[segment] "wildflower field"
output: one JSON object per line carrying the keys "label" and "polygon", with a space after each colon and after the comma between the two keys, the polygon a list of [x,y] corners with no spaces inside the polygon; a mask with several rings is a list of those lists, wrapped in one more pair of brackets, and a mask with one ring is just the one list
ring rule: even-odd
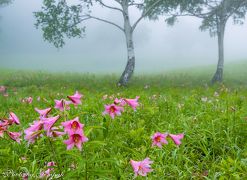
{"label": "wildflower field", "polygon": [[1,89],[0,96],[0,179],[134,179],[247,179],[247,74],[244,68],[240,68],[234,77],[227,69],[224,83],[211,86],[208,82],[211,76],[211,71],[203,73],[191,72],[146,76],[136,75],[127,87],[116,87],[117,76],[113,75],[104,76],[83,74],[53,74],[37,72],[1,71],[0,82]]}

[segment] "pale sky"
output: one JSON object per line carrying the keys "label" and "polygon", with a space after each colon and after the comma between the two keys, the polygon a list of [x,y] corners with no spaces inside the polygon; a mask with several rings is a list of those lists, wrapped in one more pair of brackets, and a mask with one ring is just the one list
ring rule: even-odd
{"label": "pale sky", "polygon": [[[41,0],[34,1],[28,0],[15,0],[13,4],[0,9],[0,14],[1,18],[0,23],[0,67],[19,69],[32,69],[54,71],[66,71],[87,72],[98,73],[96,72],[113,73],[123,72],[126,62],[126,48],[124,36],[121,31],[110,25],[93,20],[88,21],[85,25],[87,26],[85,39],[73,39],[66,41],[66,45],[62,49],[58,50],[42,38],[42,32],[34,27],[35,19],[32,12],[39,10],[41,7]],[[136,72],[161,72],[173,69],[193,66],[215,64],[217,63],[217,39],[210,37],[208,32],[202,32],[198,29],[200,25],[200,19],[189,17],[185,17],[172,27],[167,26],[161,16],[159,21],[152,22],[145,20],[138,26],[134,34],[134,39],[136,54]],[[245,60],[247,61],[247,48],[246,44],[247,38],[247,23],[241,26],[233,24],[232,19],[227,24],[225,36],[225,54],[226,62]],[[104,17],[122,25],[122,17],[116,13],[96,7],[92,10],[94,15]],[[135,20],[139,15],[138,10],[132,10],[132,16]],[[113,0],[109,0],[104,2],[110,3]]]}

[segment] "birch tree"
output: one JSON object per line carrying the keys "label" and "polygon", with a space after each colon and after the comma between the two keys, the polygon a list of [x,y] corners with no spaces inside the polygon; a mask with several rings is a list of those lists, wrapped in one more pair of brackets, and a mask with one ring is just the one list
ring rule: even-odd
{"label": "birch tree", "polygon": [[[219,82],[223,81],[224,57],[224,38],[226,25],[229,19],[232,18],[235,24],[243,24],[247,9],[247,0],[174,0],[175,7],[172,12],[169,10],[170,17],[165,20],[170,24],[173,24],[179,16],[192,16],[197,17],[202,19],[202,23],[200,29],[204,31],[209,30],[211,36],[217,36],[218,42],[218,62],[216,71],[211,81],[212,83]],[[167,7],[165,4],[167,2],[165,1],[160,2],[159,9],[152,14],[150,14],[152,18],[163,14],[163,11],[161,11]],[[147,2],[152,3],[153,0],[147,0]]]}
{"label": "birch tree", "polygon": [[[125,86],[133,75],[135,66],[135,54],[133,38],[133,34],[137,26],[157,5],[161,0],[154,1],[149,7],[144,9],[144,1],[140,0],[84,0],[79,0],[77,4],[71,5],[65,0],[44,0],[42,10],[38,12],[35,12],[36,21],[36,28],[40,27],[42,30],[44,39],[51,43],[53,43],[57,48],[61,48],[65,43],[65,37],[69,38],[76,37],[84,37],[85,27],[82,23],[88,20],[95,20],[101,22],[106,23],[114,27],[119,30],[124,34],[126,42],[127,52],[127,63],[125,69],[122,74],[118,83],[118,85],[122,85]],[[96,5],[100,5],[103,9],[104,8],[120,13],[123,18],[122,20],[122,24],[118,24],[114,22],[110,19],[106,19],[92,15],[91,8]],[[130,14],[130,8],[135,7],[137,11],[141,11],[141,15],[136,19],[134,21]]]}
{"label": "birch tree", "polygon": [[213,83],[218,82],[222,82],[223,78],[224,62],[224,41],[225,31],[226,25],[229,19],[232,17],[235,24],[243,24],[243,20],[244,20],[247,8],[247,0],[205,0],[203,1],[197,1],[200,2],[196,5],[198,6],[190,7],[192,6],[187,7],[183,10],[186,14],[198,17],[202,19],[202,24],[200,27],[201,30],[209,30],[211,36],[217,36],[218,44],[218,62],[217,66],[216,71],[211,81]]}

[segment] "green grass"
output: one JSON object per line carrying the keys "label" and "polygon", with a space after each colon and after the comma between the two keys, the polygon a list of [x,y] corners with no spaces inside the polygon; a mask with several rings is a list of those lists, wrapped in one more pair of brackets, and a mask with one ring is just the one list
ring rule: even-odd
{"label": "green grass", "polygon": [[[7,172],[12,170],[16,173],[27,172],[34,175],[39,174],[44,167],[46,162],[56,161],[59,167],[54,169],[56,174],[63,173],[63,179],[132,179],[134,175],[129,159],[142,160],[147,157],[154,161],[152,167],[154,171],[148,174],[148,179],[247,179],[247,122],[245,118],[247,114],[247,78],[246,63],[238,65],[231,65],[226,67],[224,83],[212,86],[208,84],[214,70],[210,67],[208,68],[192,69],[160,75],[139,75],[133,78],[128,87],[116,87],[117,75],[100,76],[87,74],[72,74],[66,73],[54,74],[39,72],[15,71],[5,70],[1,71],[0,84],[8,87],[9,97],[0,96],[0,117],[4,117],[11,111],[15,112],[21,120],[21,127],[15,126],[9,130],[16,131],[26,129],[32,122],[38,118],[38,114],[34,111],[35,107],[41,108],[54,107],[54,99],[60,99],[72,94],[77,90],[84,94],[83,104],[76,109],[72,108],[67,114],[69,120],[77,116],[85,126],[85,132],[89,138],[88,142],[84,144],[82,153],[76,149],[68,151],[60,138],[52,142],[55,149],[51,147],[48,139],[44,137],[29,146],[25,140],[19,144],[6,138],[0,140],[0,179]],[[124,113],[113,120],[106,116],[101,116],[105,105],[113,102],[109,99],[105,100],[101,99],[104,94],[116,97],[134,98],[140,96],[140,106],[135,113],[129,107]],[[184,133],[185,137],[178,148],[171,141],[161,149],[152,147],[150,136],[157,132]],[[33,104],[21,103],[21,99],[30,96],[34,98]],[[65,115],[53,108],[51,115]],[[202,102],[201,97],[208,97],[208,102]],[[36,100],[39,95],[42,101]],[[19,179],[16,175],[11,179]],[[146,179],[139,176],[137,179]],[[216,91],[220,96],[215,96]],[[147,84],[150,88],[144,88]],[[25,156],[26,160],[20,158]],[[75,167],[71,167],[73,163]]]}

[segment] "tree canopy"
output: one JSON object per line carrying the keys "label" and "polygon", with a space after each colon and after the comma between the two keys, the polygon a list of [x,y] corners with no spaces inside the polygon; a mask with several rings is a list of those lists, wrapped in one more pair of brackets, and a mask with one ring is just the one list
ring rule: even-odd
{"label": "tree canopy", "polygon": [[3,6],[8,4],[12,2],[12,0],[0,0],[0,6]]}
{"label": "tree canopy", "polygon": [[[132,31],[136,28],[137,24],[150,13],[153,9],[161,0],[155,2],[149,3],[149,7],[144,10],[144,1],[126,0],[110,0],[118,5],[116,6],[109,5],[102,0],[79,0],[79,3],[75,4],[70,4],[65,0],[44,0],[43,5],[41,11],[35,12],[34,14],[36,18],[36,28],[41,27],[43,34],[44,39],[51,43],[53,43],[57,48],[61,48],[65,43],[65,38],[79,37],[83,37],[86,27],[81,23],[87,20],[93,19],[115,26],[123,32],[125,27],[121,25],[115,23],[110,20],[100,17],[96,17],[91,14],[91,6],[99,5],[103,8],[105,8],[125,14],[128,9],[130,7],[135,7],[142,11],[142,15],[136,21],[132,26]],[[123,5],[127,8],[127,9],[123,9]]]}
{"label": "tree canopy", "polygon": [[85,27],[79,27],[78,24],[85,18],[81,18],[80,14],[82,11],[82,5],[73,5],[69,6],[66,0],[60,0],[57,4],[56,0],[44,0],[43,3],[42,10],[38,12],[35,12],[36,20],[36,25],[37,29],[40,25],[43,32],[43,38],[49,42],[54,44],[54,46],[58,48],[63,46],[65,43],[65,39],[64,41],[65,36],[69,38],[76,37],[81,37],[83,32],[85,31]]}

